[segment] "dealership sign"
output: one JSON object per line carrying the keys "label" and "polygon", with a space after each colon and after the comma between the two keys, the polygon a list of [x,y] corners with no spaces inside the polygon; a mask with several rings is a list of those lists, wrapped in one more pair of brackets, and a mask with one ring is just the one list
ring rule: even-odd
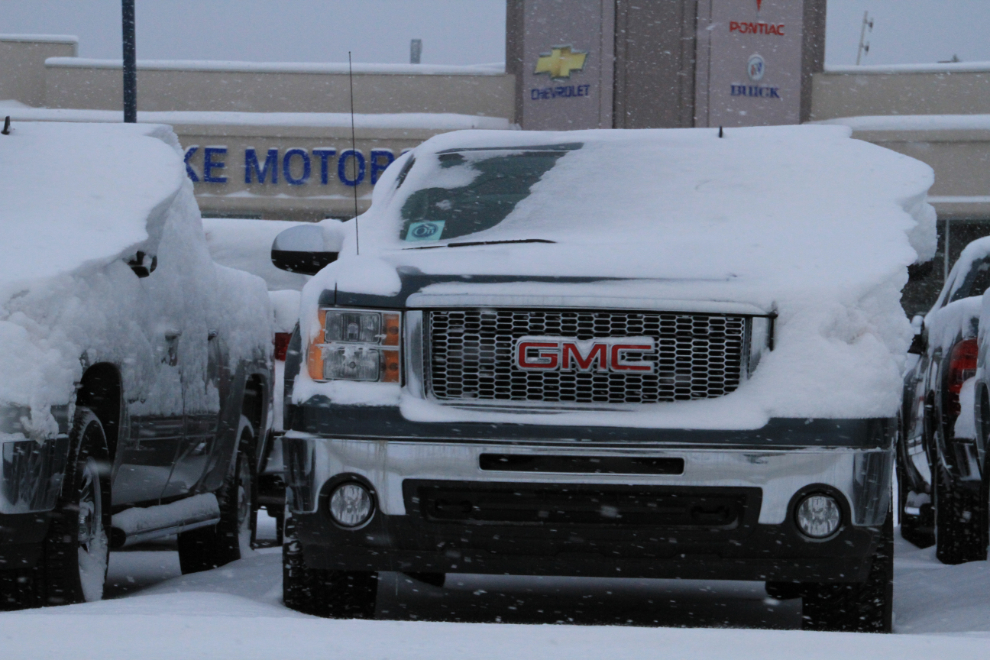
{"label": "dealership sign", "polygon": [[800,122],[803,16],[804,0],[713,0],[699,9],[698,82],[696,89],[696,126],[742,126],[796,124]]}
{"label": "dealership sign", "polygon": [[283,150],[278,148],[259,149],[247,147],[234,151],[223,145],[202,147],[193,144],[185,149],[185,163],[187,176],[195,183],[226,184],[234,177],[245,184],[278,185],[282,182],[291,186],[327,186],[336,181],[351,188],[365,183],[376,184],[381,175],[396,156],[391,149],[372,149],[366,152],[349,148],[338,151],[336,147],[291,148]]}

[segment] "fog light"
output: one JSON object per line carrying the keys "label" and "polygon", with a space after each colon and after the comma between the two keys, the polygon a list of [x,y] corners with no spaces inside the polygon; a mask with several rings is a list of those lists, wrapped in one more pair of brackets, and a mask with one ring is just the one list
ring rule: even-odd
{"label": "fog light", "polygon": [[817,539],[829,537],[838,530],[841,522],[841,511],[838,503],[833,497],[823,494],[813,494],[804,498],[799,504],[796,510],[796,521],[801,532],[809,537]]}
{"label": "fog light", "polygon": [[374,510],[374,505],[372,496],[368,489],[358,483],[348,482],[338,486],[333,492],[330,499],[329,508],[332,518],[341,526],[351,528],[360,526],[369,520]]}

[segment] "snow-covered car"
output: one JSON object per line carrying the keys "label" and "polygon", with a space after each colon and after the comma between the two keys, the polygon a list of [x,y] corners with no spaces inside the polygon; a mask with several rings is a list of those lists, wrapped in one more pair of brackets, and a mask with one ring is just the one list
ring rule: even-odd
{"label": "snow-covered car", "polygon": [[912,331],[899,302],[909,264],[931,260],[935,247],[935,212],[925,199],[934,174],[924,163],[851,138],[847,128],[807,126],[718,130],[655,130],[498,133],[463,132],[434,137],[392,163],[374,191],[372,209],[353,220],[290,229],[277,237],[271,255],[276,266],[326,265],[303,289],[299,330],[286,361],[286,387],[291,389],[284,446],[289,495],[284,552],[284,600],[289,607],[326,616],[361,617],[374,613],[378,571],[402,571],[439,584],[447,572],[764,580],[772,596],[802,598],[805,628],[887,631],[891,628],[893,529],[891,481],[902,370]]}
{"label": "snow-covered car", "polygon": [[239,558],[251,535],[249,504],[257,466],[258,434],[268,423],[271,382],[271,307],[262,280],[215,264],[209,257],[192,188],[184,172],[182,152],[171,128],[153,125],[21,123],[0,138],[0,446],[0,609],[89,601],[101,598],[110,549],[176,534],[182,571],[204,570]]}
{"label": "snow-covered car", "polygon": [[[972,405],[972,426],[968,429],[962,424],[955,425],[956,437],[965,436],[972,447],[964,456],[967,479],[965,500],[961,503],[967,506],[972,518],[976,519],[978,527],[970,528],[965,539],[969,544],[974,559],[985,559],[990,541],[990,453],[988,443],[990,439],[990,366],[987,361],[990,356],[990,285],[982,296],[978,323],[976,372],[974,378],[963,383],[960,393],[960,403],[966,413],[968,404]],[[990,244],[988,244],[982,259],[985,269],[990,270]]]}
{"label": "snow-covered car", "polygon": [[277,542],[281,543],[284,506],[283,460],[281,450],[281,437],[283,433],[283,377],[286,354],[293,331],[297,323],[301,288],[310,279],[307,275],[285,271],[277,268],[272,264],[270,252],[274,238],[284,230],[304,223],[288,221],[219,218],[203,218],[203,224],[208,248],[214,262],[251,273],[265,280],[274,312],[274,382],[272,390],[272,413],[260,458],[257,483],[254,495],[254,516],[262,508],[276,520]]}
{"label": "snow-covered car", "polygon": [[935,544],[937,558],[948,565],[983,559],[987,556],[986,528],[987,521],[980,493],[982,447],[978,447],[974,423],[974,378],[977,368],[978,334],[982,296],[990,285],[990,240],[990,236],[968,243],[953,267],[939,296],[929,312],[913,321],[917,333],[909,351],[914,356],[905,374],[901,418],[902,433],[898,445],[898,499],[902,536],[921,548]]}

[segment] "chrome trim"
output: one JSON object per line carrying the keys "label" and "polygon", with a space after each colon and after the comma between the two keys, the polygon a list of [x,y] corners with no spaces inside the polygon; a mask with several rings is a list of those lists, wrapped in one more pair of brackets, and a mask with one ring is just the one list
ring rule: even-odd
{"label": "chrome trim", "polygon": [[423,326],[424,311],[418,310],[405,311],[404,326],[406,330],[404,338],[405,344],[405,389],[411,396],[421,399],[425,397],[424,379],[425,349]]}
{"label": "chrome trim", "polygon": [[68,457],[69,444],[68,435],[60,435],[54,438],[40,440],[18,438],[1,441],[0,446],[2,461],[0,468],[0,514],[16,514],[49,511],[54,508],[60,491]]}
{"label": "chrome trim", "polygon": [[113,515],[111,525],[111,543],[114,548],[124,547],[189,530],[217,524],[220,520],[221,514],[217,497],[212,493],[205,493],[167,504],[141,508],[131,508]]}
{"label": "chrome trim", "polygon": [[[747,377],[747,337],[752,317],[720,313],[708,314],[627,310],[471,308],[430,310],[424,314],[424,370],[426,390],[430,399],[453,405],[499,405],[534,402],[554,407],[637,405],[717,398],[735,391]],[[639,359],[653,366],[648,374],[606,369],[604,356],[599,369],[576,369],[559,368],[521,370],[516,363],[518,342],[525,339],[565,342],[591,339],[602,344],[623,338],[649,340],[653,348],[639,351]]]}
{"label": "chrome trim", "polygon": [[[767,316],[770,312],[754,304],[730,301],[664,299],[655,297],[635,297],[604,295],[599,296],[579,295],[518,295],[466,293],[432,293],[427,291],[410,294],[406,303],[407,308],[491,308],[501,307],[546,309],[560,307],[571,308],[613,310],[658,311],[681,313],[720,314],[754,316]],[[586,287],[590,284],[567,284],[559,286],[576,287]],[[614,282],[599,282],[596,284],[614,284]],[[472,285],[476,287],[487,285]]]}
{"label": "chrome trim", "polygon": [[148,541],[173,535],[183,532],[204,527],[216,525],[220,522],[220,517],[209,519],[145,531],[135,534],[126,536],[122,546],[114,546],[114,549],[121,547],[127,547]]}
{"label": "chrome trim", "polygon": [[[285,456],[289,482],[295,496],[290,505],[297,512],[316,512],[319,493],[325,483],[340,473],[358,474],[368,480],[377,491],[381,511],[388,515],[406,515],[401,483],[407,478],[468,481],[573,484],[582,483],[725,487],[760,487],[763,495],[759,524],[782,524],[785,520],[795,493],[812,484],[823,484],[835,488],[847,499],[855,526],[875,526],[883,523],[889,506],[890,475],[894,457],[893,448],[864,450],[844,449],[736,450],[717,448],[621,448],[533,444],[481,443],[330,439],[298,432],[286,434]],[[523,473],[481,471],[479,463],[480,453],[495,451],[499,453],[683,458],[686,465],[682,475],[590,475]]]}

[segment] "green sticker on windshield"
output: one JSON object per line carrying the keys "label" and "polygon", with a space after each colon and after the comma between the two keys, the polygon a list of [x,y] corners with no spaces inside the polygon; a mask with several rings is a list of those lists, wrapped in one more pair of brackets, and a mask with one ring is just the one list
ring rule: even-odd
{"label": "green sticker on windshield", "polygon": [[418,221],[410,224],[406,234],[405,241],[409,241],[413,242],[420,241],[436,241],[440,239],[445,225],[445,221]]}

